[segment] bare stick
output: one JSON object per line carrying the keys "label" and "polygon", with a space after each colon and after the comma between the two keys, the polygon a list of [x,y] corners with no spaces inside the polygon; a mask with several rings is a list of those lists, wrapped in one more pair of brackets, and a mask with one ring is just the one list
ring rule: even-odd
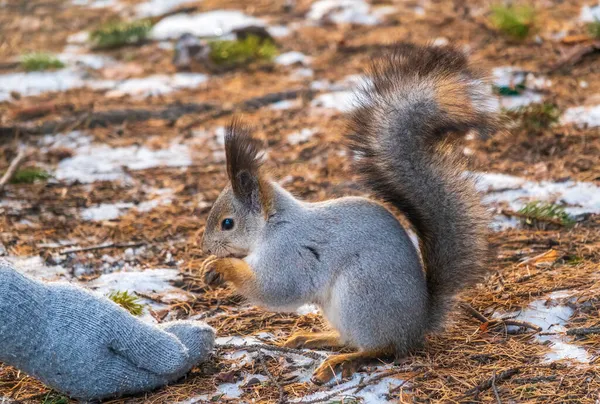
{"label": "bare stick", "polygon": [[569,335],[581,336],[585,335],[594,334],[600,334],[600,327],[592,327],[588,328],[574,328],[567,330],[566,334]]}
{"label": "bare stick", "polygon": [[484,315],[479,312],[469,304],[467,303],[462,303],[461,306],[464,309],[473,317],[482,323],[486,323],[490,321],[484,316]]}
{"label": "bare stick", "polygon": [[268,351],[279,352],[293,354],[307,357],[316,360],[321,360],[325,359],[325,355],[312,351],[306,351],[302,350],[263,344],[252,344],[244,345],[226,344],[218,345],[219,348],[223,349],[246,350],[251,352],[255,352],[261,349]]}
{"label": "bare stick", "polygon": [[496,381],[502,381],[508,379],[514,375],[520,372],[520,368],[511,368],[496,374],[494,373],[493,377],[486,380],[482,382],[478,385],[471,389],[465,392],[465,396],[471,395],[473,394],[477,395],[482,392],[491,388],[494,382],[495,385]]}
{"label": "bare stick", "polygon": [[496,377],[496,371],[493,372],[492,382],[492,386],[491,386],[495,397],[498,404],[502,404],[497,388],[495,383]]}
{"label": "bare stick", "polygon": [[61,255],[82,252],[98,250],[112,248],[121,248],[138,247],[146,244],[142,242],[131,242],[129,243],[109,243],[92,246],[84,247],[80,247],[69,249],[64,250],[59,252]]}
{"label": "bare stick", "polygon": [[[384,378],[389,377],[400,373],[405,370],[403,369],[399,370],[391,370],[387,372],[382,373],[371,378],[365,381],[362,381],[357,384],[340,389],[320,398],[304,401],[305,400],[297,401],[292,402],[295,404],[314,404],[324,402],[329,400],[347,391],[354,389],[360,390],[374,383],[379,381]],[[403,381],[403,383],[397,387],[401,387],[407,381]]]}
{"label": "bare stick", "polygon": [[275,378],[269,370],[266,364],[262,350],[258,349],[258,356],[259,362],[263,370],[268,377],[272,384],[278,388],[279,394],[279,398],[277,402],[279,404],[283,404],[287,402],[284,390],[282,386]]}
{"label": "bare stick", "polygon": [[19,166],[23,161],[26,155],[25,148],[20,148],[17,154],[17,156],[13,159],[8,168],[0,180],[0,193],[4,189],[5,185],[11,180],[17,170]]}

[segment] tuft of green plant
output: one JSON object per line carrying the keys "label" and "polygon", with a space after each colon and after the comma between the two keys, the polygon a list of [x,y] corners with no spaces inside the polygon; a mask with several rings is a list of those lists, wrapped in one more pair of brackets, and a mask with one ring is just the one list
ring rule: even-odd
{"label": "tuft of green plant", "polygon": [[273,41],[266,39],[262,39],[254,35],[250,35],[241,40],[217,40],[209,42],[210,50],[209,58],[216,64],[227,66],[237,66],[259,60],[264,61],[271,61],[277,55],[278,51],[276,46]]}
{"label": "tuft of green plant", "polygon": [[492,7],[491,21],[498,30],[515,39],[523,40],[529,35],[534,25],[534,21],[535,13],[533,7],[526,5],[497,5]]}
{"label": "tuft of green plant", "polygon": [[587,28],[589,35],[593,37],[594,38],[600,39],[600,21],[599,19],[595,19],[595,21],[588,24]]}
{"label": "tuft of green plant", "polygon": [[522,94],[526,89],[526,87],[524,83],[520,83],[512,86],[501,86],[493,85],[492,88],[495,94],[502,96],[516,96]]}
{"label": "tuft of green plant", "polygon": [[60,69],[65,67],[64,63],[54,56],[46,53],[35,52],[22,55],[20,63],[22,68],[27,71],[40,71],[54,69]]}
{"label": "tuft of green plant", "polygon": [[529,133],[536,133],[549,128],[558,122],[560,118],[560,112],[556,105],[549,103],[537,103],[521,107],[515,110],[506,111],[506,114],[509,118],[518,122],[522,129]]}
{"label": "tuft of green plant", "polygon": [[556,204],[537,201],[533,201],[528,203],[517,212],[523,216],[523,224],[526,226],[542,229],[546,229],[549,224],[553,224],[563,226],[569,226],[575,223],[574,219],[570,216],[568,214],[562,206]]}
{"label": "tuft of green plant", "polygon": [[90,40],[96,48],[114,48],[126,45],[138,43],[146,39],[151,31],[152,25],[152,21],[144,19],[130,22],[111,22],[103,25],[90,33]]}
{"label": "tuft of green plant", "polygon": [[35,167],[28,167],[16,171],[10,181],[11,183],[16,184],[31,184],[37,181],[45,181],[52,176],[47,172],[42,169]]}
{"label": "tuft of green plant", "polygon": [[52,395],[49,392],[43,399],[40,404],[66,404],[70,403],[68,398],[64,396]]}
{"label": "tuft of green plant", "polygon": [[139,303],[139,298],[133,295],[126,291],[112,291],[108,296],[108,298],[117,304],[129,311],[132,315],[137,316],[142,315],[144,305]]}

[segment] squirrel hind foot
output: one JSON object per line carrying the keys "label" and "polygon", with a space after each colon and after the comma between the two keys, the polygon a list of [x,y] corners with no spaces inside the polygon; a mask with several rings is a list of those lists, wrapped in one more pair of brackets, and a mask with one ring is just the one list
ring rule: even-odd
{"label": "squirrel hind foot", "polygon": [[308,349],[327,348],[342,348],[346,345],[341,341],[340,336],[337,332],[331,331],[329,332],[322,332],[316,333],[300,332],[296,333],[289,337],[283,345],[284,347],[297,349],[302,348]]}
{"label": "squirrel hind foot", "polygon": [[315,385],[323,385],[333,380],[340,371],[343,379],[347,379],[357,372],[361,365],[376,359],[389,356],[393,354],[393,349],[376,349],[343,354],[330,355],[315,371],[311,380]]}

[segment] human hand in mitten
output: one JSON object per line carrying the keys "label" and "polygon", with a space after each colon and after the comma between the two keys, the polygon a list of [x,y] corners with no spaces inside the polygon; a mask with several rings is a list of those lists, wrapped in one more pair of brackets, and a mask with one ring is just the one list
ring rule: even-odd
{"label": "human hand in mitten", "polygon": [[91,400],[147,391],[179,379],[198,363],[207,359],[214,345],[214,329],[203,323],[178,321],[155,326],[143,322],[108,299],[96,296],[81,288],[63,284],[47,284],[32,280],[18,273],[7,263],[0,260],[0,362],[16,367],[55,389],[75,398]]}

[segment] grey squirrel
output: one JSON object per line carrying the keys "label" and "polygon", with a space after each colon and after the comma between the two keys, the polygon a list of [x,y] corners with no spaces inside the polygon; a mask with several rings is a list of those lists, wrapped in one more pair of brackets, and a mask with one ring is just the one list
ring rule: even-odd
{"label": "grey squirrel", "polygon": [[338,370],[348,377],[362,361],[391,354],[402,355],[422,345],[425,334],[440,328],[457,292],[481,279],[485,273],[487,216],[459,153],[450,147],[455,134],[473,130],[489,133],[498,127],[491,92],[481,73],[471,66],[463,53],[452,47],[420,46],[405,44],[372,64],[372,82],[357,93],[359,105],[351,114],[349,122],[349,146],[354,155],[354,166],[368,188],[384,201],[391,204],[405,215],[418,235],[420,255],[399,220],[383,205],[371,199],[349,197],[313,203],[298,200],[268,177],[262,165],[260,142],[251,137],[248,130],[235,122],[227,131],[225,143],[229,184],[218,197],[208,217],[202,247],[213,255],[204,262],[202,270],[207,284],[232,283],[238,291],[252,302],[276,310],[292,310],[305,303],[317,304],[335,331],[314,334],[298,333],[288,339],[285,346],[310,348],[347,346],[357,348],[357,352],[329,356],[314,373],[313,382],[322,384],[332,379]]}

